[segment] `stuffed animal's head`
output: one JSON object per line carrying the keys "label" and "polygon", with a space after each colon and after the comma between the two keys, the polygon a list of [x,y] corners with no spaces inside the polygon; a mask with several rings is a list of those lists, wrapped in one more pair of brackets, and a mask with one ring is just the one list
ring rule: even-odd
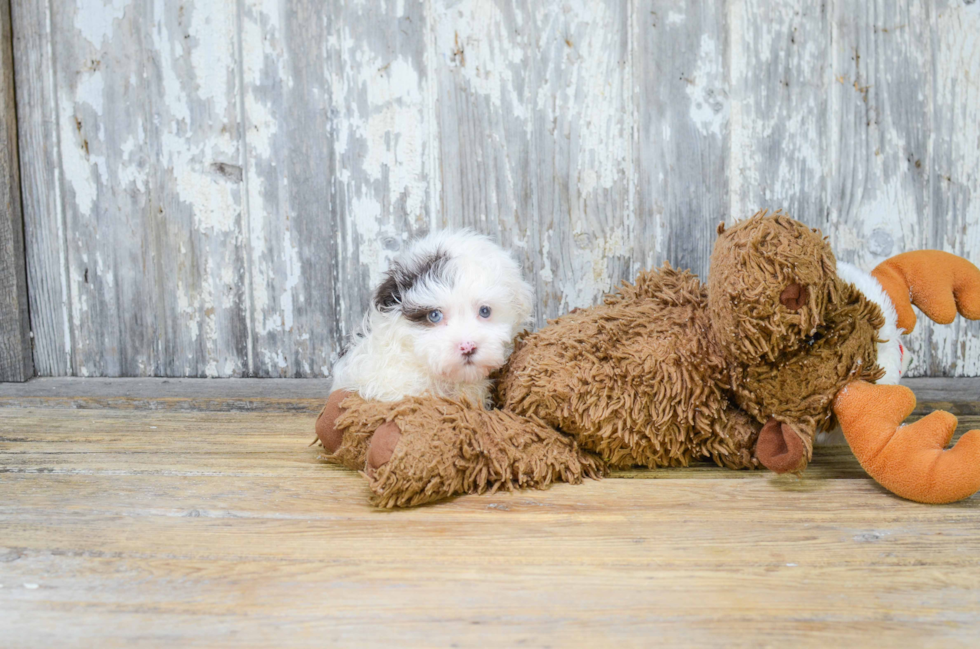
{"label": "stuffed animal's head", "polygon": [[712,254],[708,284],[708,306],[717,338],[731,356],[745,363],[773,362],[787,351],[800,348],[824,323],[829,304],[836,302],[842,284],[837,276],[835,256],[819,231],[808,227],[779,212],[770,215],[762,212],[727,229],[719,225],[719,236]]}

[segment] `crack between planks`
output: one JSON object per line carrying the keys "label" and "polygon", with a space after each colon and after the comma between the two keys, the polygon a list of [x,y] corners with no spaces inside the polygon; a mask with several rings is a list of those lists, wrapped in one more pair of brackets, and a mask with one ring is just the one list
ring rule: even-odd
{"label": "crack between planks", "polygon": [[242,235],[245,251],[245,288],[244,293],[246,325],[246,374],[250,377],[255,376],[253,348],[254,326],[254,319],[253,295],[254,289],[252,267],[253,260],[252,239],[252,230],[249,187],[248,144],[247,134],[248,126],[245,104],[245,91],[243,38],[244,24],[244,0],[236,0],[236,74],[239,87],[237,101],[240,136],[240,162],[242,170],[241,200],[242,218]]}
{"label": "crack between planks", "polygon": [[45,0],[44,5],[46,28],[47,32],[45,42],[48,53],[48,64],[46,72],[46,82],[48,86],[51,106],[54,119],[54,134],[56,169],[54,173],[56,221],[57,225],[61,281],[62,315],[62,323],[64,330],[64,348],[67,376],[76,376],[74,353],[73,330],[74,324],[70,311],[72,298],[69,282],[69,270],[66,213],[64,204],[63,177],[61,130],[60,129],[61,117],[58,110],[57,87],[55,76],[54,28],[51,7],[51,0]]}

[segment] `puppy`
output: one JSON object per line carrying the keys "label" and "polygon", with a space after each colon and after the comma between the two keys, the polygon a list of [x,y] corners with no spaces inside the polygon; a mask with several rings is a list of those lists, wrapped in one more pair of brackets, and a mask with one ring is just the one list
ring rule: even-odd
{"label": "puppy", "polygon": [[416,241],[394,260],[382,283],[375,290],[371,307],[350,347],[334,367],[333,390],[351,390],[366,399],[389,401],[425,394],[465,399],[487,406],[490,389],[489,373],[503,366],[510,352],[512,340],[528,321],[532,310],[532,289],[522,278],[519,266],[510,255],[486,237],[466,230],[435,233]]}

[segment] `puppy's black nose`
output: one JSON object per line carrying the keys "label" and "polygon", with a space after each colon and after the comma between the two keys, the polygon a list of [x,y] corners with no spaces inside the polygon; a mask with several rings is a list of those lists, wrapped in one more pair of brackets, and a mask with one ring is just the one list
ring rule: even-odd
{"label": "puppy's black nose", "polygon": [[477,351],[477,347],[475,343],[471,342],[464,342],[459,345],[459,349],[461,354],[465,357],[470,357],[474,355]]}

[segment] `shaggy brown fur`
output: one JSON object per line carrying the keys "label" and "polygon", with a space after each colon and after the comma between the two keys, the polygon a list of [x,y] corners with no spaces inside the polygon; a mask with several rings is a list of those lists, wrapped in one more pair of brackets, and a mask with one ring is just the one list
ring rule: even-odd
{"label": "shaggy brown fur", "polygon": [[330,459],[356,470],[364,469],[375,431],[385,422],[394,422],[403,434],[389,460],[376,470],[367,473],[375,504],[380,507],[407,507],[464,493],[480,493],[519,488],[543,488],[556,481],[579,483],[586,477],[600,478],[604,470],[603,464],[581,450],[574,441],[542,423],[501,410],[486,410],[468,403],[441,398],[407,398],[396,403],[368,402],[353,394],[345,399],[335,426],[345,431],[343,443]]}
{"label": "shaggy brown fur", "polygon": [[728,376],[724,353],[710,334],[711,323],[705,308],[706,292],[696,277],[686,271],[678,272],[666,265],[661,270],[641,274],[635,285],[627,285],[600,306],[565,316],[520,340],[497,387],[502,408],[524,415],[536,417],[576,438],[583,447],[598,454],[613,466],[685,466],[697,457],[708,457],[730,468],[754,467],[751,450],[759,427],[731,406],[724,388]]}
{"label": "shaggy brown fur", "polygon": [[343,404],[352,406],[336,422],[347,433],[335,459],[361,469],[372,432],[384,422],[395,420],[404,436],[371,480],[380,505],[410,505],[454,494],[524,486],[541,486],[559,478],[573,481],[599,473],[599,465],[578,448],[593,452],[611,466],[684,466],[699,458],[732,468],[753,468],[762,463],[777,471],[802,470],[810,459],[814,434],[833,425],[832,399],[845,384],[859,379],[876,380],[883,373],[876,363],[876,331],[884,324],[879,308],[837,277],[835,257],[819,232],[780,214],[761,213],[726,230],[720,226],[707,286],[690,273],[665,266],[658,271],[646,272],[595,307],[568,314],[521,338],[496,384],[501,411],[487,411],[440,399],[408,399],[397,404],[371,404],[349,398]]}
{"label": "shaggy brown fur", "polygon": [[[567,315],[522,339],[498,385],[502,408],[524,415],[532,415],[569,434],[612,465],[682,466],[702,457],[733,469],[757,466],[753,449],[761,426],[771,418],[788,425],[801,439],[806,456],[794,467],[800,471],[811,457],[814,434],[833,425],[832,400],[842,386],[856,379],[874,380],[882,374],[876,363],[876,331],[884,324],[879,308],[837,277],[835,257],[819,232],[778,213],[769,217],[762,213],[720,233],[713,255],[707,288],[693,275],[664,266],[660,271],[641,274],[634,285],[627,284],[598,307]],[[780,298],[792,286],[793,299],[788,307]]]}

